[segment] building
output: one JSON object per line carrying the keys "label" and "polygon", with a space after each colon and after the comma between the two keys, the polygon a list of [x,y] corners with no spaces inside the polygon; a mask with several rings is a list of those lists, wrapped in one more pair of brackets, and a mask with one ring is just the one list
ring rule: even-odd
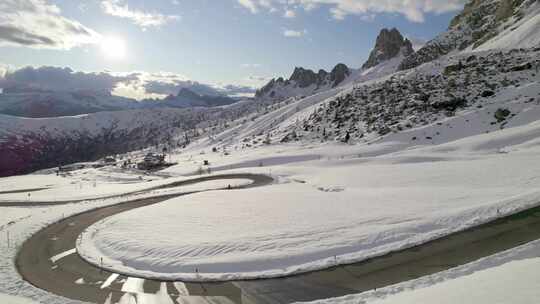
{"label": "building", "polygon": [[156,167],[160,166],[165,164],[165,154],[148,153],[144,158],[142,162],[138,163],[138,168],[142,170],[150,169]]}

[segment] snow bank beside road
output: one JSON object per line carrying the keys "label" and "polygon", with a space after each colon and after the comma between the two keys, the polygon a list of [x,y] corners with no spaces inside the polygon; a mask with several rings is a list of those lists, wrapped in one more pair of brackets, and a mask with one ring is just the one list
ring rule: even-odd
{"label": "snow bank beside road", "polygon": [[7,304],[34,304],[38,303],[31,300],[25,298],[12,296],[3,294],[0,294],[0,303]]}

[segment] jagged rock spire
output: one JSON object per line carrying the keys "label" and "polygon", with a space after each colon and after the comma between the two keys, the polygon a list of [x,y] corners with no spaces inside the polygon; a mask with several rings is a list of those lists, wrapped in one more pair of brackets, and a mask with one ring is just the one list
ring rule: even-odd
{"label": "jagged rock spire", "polygon": [[376,43],[374,48],[370,54],[369,58],[366,62],[361,68],[370,68],[375,66],[379,64],[384,61],[394,58],[399,55],[407,56],[413,53],[412,43],[407,39],[403,37],[399,31],[395,28],[390,30],[385,28],[381,30],[376,40]]}

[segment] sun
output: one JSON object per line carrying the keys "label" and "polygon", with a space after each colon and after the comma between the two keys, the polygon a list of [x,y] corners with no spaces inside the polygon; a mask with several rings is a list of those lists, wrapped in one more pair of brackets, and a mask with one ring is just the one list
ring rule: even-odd
{"label": "sun", "polygon": [[110,37],[105,37],[101,40],[100,47],[102,51],[106,58],[115,60],[119,60],[125,58],[126,54],[126,46],[124,40],[118,37],[108,36]]}

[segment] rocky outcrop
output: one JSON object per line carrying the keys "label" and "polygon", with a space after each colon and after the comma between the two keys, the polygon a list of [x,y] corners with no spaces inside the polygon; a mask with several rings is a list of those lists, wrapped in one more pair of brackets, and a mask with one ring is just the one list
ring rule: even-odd
{"label": "rocky outcrop", "polygon": [[348,67],[344,64],[340,63],[334,67],[330,73],[329,78],[332,84],[332,88],[337,86],[341,83],[350,75],[350,71]]}
{"label": "rocky outcrop", "polygon": [[409,69],[434,60],[449,53],[454,50],[462,50],[469,47],[476,48],[497,35],[501,29],[501,24],[513,17],[517,20],[521,18],[523,11],[538,0],[471,0],[465,6],[462,12],[452,19],[449,29],[424,45],[421,49],[405,58],[398,68],[401,70]]}
{"label": "rocky outcrop", "polygon": [[376,40],[375,48],[371,52],[369,57],[362,67],[365,69],[373,67],[383,62],[396,57],[400,55],[407,56],[413,53],[412,43],[408,39],[404,38],[396,28],[390,30],[385,28],[381,30]]}
{"label": "rocky outcrop", "polygon": [[[295,67],[294,71],[289,80],[291,81],[295,81],[298,87],[303,88],[305,88],[318,83],[320,82],[319,75],[309,69],[305,69],[301,67]],[[323,71],[325,73],[320,73],[322,74],[326,73]]]}
{"label": "rocky outcrop", "polygon": [[[443,138],[447,139],[452,126],[446,123],[438,123],[444,116],[451,117],[456,115],[468,118],[474,117],[459,111],[465,109],[469,112],[477,112],[482,117],[492,116],[493,120],[485,119],[478,120],[478,125],[484,125],[486,131],[504,127],[504,123],[517,115],[516,110],[522,108],[515,106],[515,98],[510,96],[523,96],[515,88],[531,81],[527,68],[540,57],[540,48],[530,48],[494,52],[456,54],[452,59],[455,64],[449,65],[445,73],[434,76],[430,73],[401,73],[400,77],[389,77],[376,82],[364,83],[326,100],[312,110],[309,116],[300,116],[296,123],[282,132],[285,140],[309,141],[314,142],[331,140],[353,142],[362,142],[391,133],[398,133],[408,129],[416,135],[425,134],[422,138],[412,137],[412,141],[422,141],[429,142]],[[428,125],[435,126],[436,131],[429,133],[411,130]],[[527,102],[523,99],[518,102],[532,103],[539,98],[530,97]],[[493,97],[502,95],[509,97],[502,99]],[[508,67],[523,67],[516,70]],[[460,125],[462,120],[453,120]],[[477,132],[483,133],[480,127]],[[442,59],[439,63],[446,63]]]}

